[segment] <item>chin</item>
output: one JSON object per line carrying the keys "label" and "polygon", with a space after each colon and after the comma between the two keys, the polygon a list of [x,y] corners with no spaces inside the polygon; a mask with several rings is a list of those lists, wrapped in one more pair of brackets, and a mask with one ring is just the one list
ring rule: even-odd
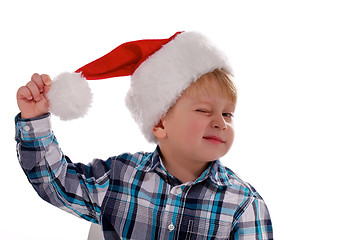
{"label": "chin", "polygon": [[218,159],[224,156],[229,151],[223,150],[225,151],[218,151],[220,150],[216,151],[218,150],[209,149],[209,151],[205,151],[205,155],[207,159],[210,159],[210,161],[213,161]]}
{"label": "chin", "polygon": [[211,162],[216,160],[219,159],[225,155],[226,154],[220,154],[214,155],[216,154],[210,154],[206,156],[204,156],[206,157],[202,159],[205,159],[202,161],[207,162]]}

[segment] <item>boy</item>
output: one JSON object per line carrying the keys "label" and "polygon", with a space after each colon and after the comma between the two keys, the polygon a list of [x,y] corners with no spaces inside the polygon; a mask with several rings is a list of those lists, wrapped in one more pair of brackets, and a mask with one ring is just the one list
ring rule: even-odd
{"label": "boy", "polygon": [[[56,206],[85,219],[101,225],[105,239],[272,239],[272,226],[266,205],[258,193],[229,169],[222,165],[219,158],[225,155],[231,147],[234,136],[232,121],[236,100],[236,90],[230,79],[229,67],[222,54],[199,33],[178,33],[168,39],[155,41],[143,40],[122,45],[108,54],[76,71],[86,79],[100,79],[115,76],[132,75],[131,87],[127,96],[127,105],[146,138],[158,144],[154,153],[127,153],[105,160],[95,160],[90,164],[73,163],[62,153],[50,128],[49,111],[69,116],[61,110],[50,109],[56,100],[54,87],[49,76],[34,74],[30,82],[18,90],[17,97],[21,113],[16,118],[18,149],[19,160],[29,180],[40,196],[45,200]],[[127,60],[121,60],[128,55]]]}

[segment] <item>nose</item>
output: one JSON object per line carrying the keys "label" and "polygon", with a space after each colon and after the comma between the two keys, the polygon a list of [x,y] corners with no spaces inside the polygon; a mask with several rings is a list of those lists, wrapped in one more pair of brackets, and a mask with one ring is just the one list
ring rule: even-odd
{"label": "nose", "polygon": [[227,129],[227,125],[225,119],[224,120],[223,116],[217,116],[219,117],[215,117],[212,122],[212,127],[216,129],[225,130]]}

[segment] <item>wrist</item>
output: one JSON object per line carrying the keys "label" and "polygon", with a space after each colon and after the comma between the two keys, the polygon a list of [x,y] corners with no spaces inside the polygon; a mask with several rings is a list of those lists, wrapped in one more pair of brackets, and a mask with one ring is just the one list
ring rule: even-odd
{"label": "wrist", "polygon": [[32,115],[34,116],[28,115],[24,115],[24,117],[22,112],[20,112],[16,117],[17,120],[20,121],[25,121],[25,122],[29,121],[42,119],[47,117],[51,115],[50,112],[40,115],[36,116],[38,115]]}
{"label": "wrist", "polygon": [[22,119],[32,119],[39,118],[45,115],[49,114],[49,112],[44,113],[40,114],[32,114],[34,113],[30,114],[21,112],[20,113],[19,117]]}

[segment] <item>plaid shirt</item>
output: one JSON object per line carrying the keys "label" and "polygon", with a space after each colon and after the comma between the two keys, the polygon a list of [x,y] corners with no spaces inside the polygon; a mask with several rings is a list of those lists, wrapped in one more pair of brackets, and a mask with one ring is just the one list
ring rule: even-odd
{"label": "plaid shirt", "polygon": [[102,227],[105,239],[242,239],[247,240],[254,239],[273,240],[271,220],[266,206],[263,200],[253,187],[243,181],[235,174],[217,160],[211,163],[206,171],[196,180],[184,184],[169,174],[163,166],[158,148],[152,153],[123,154],[109,159],[105,161],[96,159],[91,164],[72,163],[69,158],[62,153],[50,126],[50,119],[49,114],[32,120],[23,120],[16,116],[16,132],[17,150],[19,161],[29,180],[39,195],[46,201],[70,213],[95,223],[99,223]]}

